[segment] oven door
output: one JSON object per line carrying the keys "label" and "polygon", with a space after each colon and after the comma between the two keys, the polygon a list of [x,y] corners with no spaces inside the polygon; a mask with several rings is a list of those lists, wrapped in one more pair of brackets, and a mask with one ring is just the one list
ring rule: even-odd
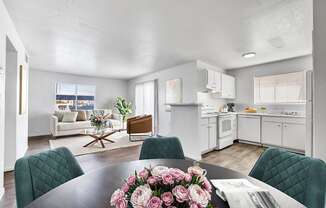
{"label": "oven door", "polygon": [[233,116],[220,116],[219,119],[219,136],[220,138],[223,137],[232,135],[233,131]]}

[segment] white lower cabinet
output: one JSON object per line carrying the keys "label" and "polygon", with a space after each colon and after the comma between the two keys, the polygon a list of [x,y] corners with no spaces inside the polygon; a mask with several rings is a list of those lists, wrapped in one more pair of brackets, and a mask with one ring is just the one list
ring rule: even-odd
{"label": "white lower cabinet", "polygon": [[201,138],[200,147],[202,153],[203,153],[207,152],[216,148],[217,144],[217,118],[215,117],[211,117],[209,118],[202,118],[200,122],[200,140]]}
{"label": "white lower cabinet", "polygon": [[238,118],[238,139],[253,142],[259,143],[261,142],[260,135],[261,131],[260,120],[260,116],[253,116],[239,115]]}
{"label": "white lower cabinet", "polygon": [[300,123],[284,123],[283,126],[283,146],[286,147],[299,150],[305,150],[305,144],[306,132],[305,125]]}
{"label": "white lower cabinet", "polygon": [[273,120],[270,119],[270,117],[263,117],[262,120],[262,136],[261,141],[263,144],[267,144],[281,146],[282,144],[282,125],[281,121]]}
{"label": "white lower cabinet", "polygon": [[304,151],[305,149],[305,136],[306,138],[305,120],[301,118],[292,118],[270,117],[266,117],[262,116],[262,143],[268,145],[272,145]]}

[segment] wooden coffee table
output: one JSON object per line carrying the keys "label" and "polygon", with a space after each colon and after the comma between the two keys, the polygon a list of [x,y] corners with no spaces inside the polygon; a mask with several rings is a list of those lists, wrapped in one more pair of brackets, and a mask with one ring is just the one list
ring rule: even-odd
{"label": "wooden coffee table", "polygon": [[105,128],[107,129],[103,129],[101,133],[99,133],[95,130],[93,129],[88,129],[82,132],[83,135],[87,135],[93,138],[94,140],[90,142],[83,146],[84,147],[86,147],[95,143],[100,142],[100,143],[103,149],[105,146],[103,142],[103,140],[106,141],[113,143],[115,143],[116,142],[110,139],[107,139],[107,137],[114,134],[118,132],[124,131],[126,129],[119,129]]}

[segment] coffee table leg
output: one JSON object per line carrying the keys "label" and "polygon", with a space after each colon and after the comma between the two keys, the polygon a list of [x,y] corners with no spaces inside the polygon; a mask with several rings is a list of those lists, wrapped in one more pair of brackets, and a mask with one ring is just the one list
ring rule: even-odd
{"label": "coffee table leg", "polygon": [[102,148],[105,148],[104,144],[101,138],[100,140],[99,140],[102,146]]}
{"label": "coffee table leg", "polygon": [[99,140],[95,139],[94,140],[83,146],[84,147],[86,147],[98,141]]}
{"label": "coffee table leg", "polygon": [[103,138],[103,140],[113,143],[114,143],[116,142],[109,139]]}

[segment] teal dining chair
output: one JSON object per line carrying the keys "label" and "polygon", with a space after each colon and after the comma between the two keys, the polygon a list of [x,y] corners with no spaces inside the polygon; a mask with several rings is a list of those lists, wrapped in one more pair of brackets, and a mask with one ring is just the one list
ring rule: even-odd
{"label": "teal dining chair", "polygon": [[15,181],[16,193],[17,207],[22,208],[24,207],[34,200],[41,196],[47,192],[64,183],[72,179],[84,174],[83,171],[74,157],[70,151],[66,148],[62,147],[37,154],[35,155],[23,157],[16,161],[15,168]]}
{"label": "teal dining chair", "polygon": [[148,159],[185,159],[182,147],[180,142],[178,138],[174,137],[152,137],[145,139],[145,140],[142,145],[140,156],[139,160]]}
{"label": "teal dining chair", "polygon": [[320,160],[289,152],[285,150],[277,148],[269,148],[262,154],[254,166],[249,175],[265,183],[266,183],[290,196],[309,208],[325,208],[326,186],[326,163]]}

